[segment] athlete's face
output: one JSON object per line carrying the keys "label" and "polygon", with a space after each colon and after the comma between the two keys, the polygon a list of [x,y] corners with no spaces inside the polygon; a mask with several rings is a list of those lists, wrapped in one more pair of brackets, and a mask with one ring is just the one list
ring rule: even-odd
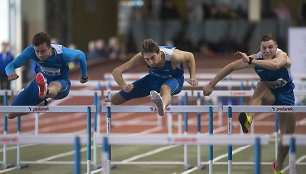
{"label": "athlete's face", "polygon": [[160,62],[161,58],[161,54],[160,52],[158,53],[143,53],[143,56],[146,63],[150,66],[154,68],[155,67],[157,67]]}
{"label": "athlete's face", "polygon": [[51,45],[46,45],[48,44],[44,43],[37,46],[34,46],[35,53],[38,59],[43,60],[43,61],[47,59],[47,58],[52,56],[52,49]]}
{"label": "athlete's face", "polygon": [[275,56],[277,48],[277,47],[276,43],[272,40],[268,40],[270,41],[262,41],[261,44],[261,51],[263,55],[263,58],[266,59],[271,59]]}

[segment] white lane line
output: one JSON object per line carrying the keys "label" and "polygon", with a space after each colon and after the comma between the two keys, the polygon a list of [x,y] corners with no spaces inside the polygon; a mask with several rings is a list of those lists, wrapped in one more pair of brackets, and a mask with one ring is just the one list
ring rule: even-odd
{"label": "white lane line", "polygon": [[[232,150],[232,155],[233,155],[246,149],[253,146],[249,145],[245,145],[247,146],[243,146],[238,148],[233,151]],[[213,162],[215,162],[224,158],[228,156],[228,153],[227,153],[220,155],[213,159]],[[199,169],[198,168],[197,166],[193,168],[183,172],[180,174],[188,174],[194,172],[194,171]],[[210,161],[205,162],[207,163]]]}
{"label": "white lane line", "polygon": [[14,170],[18,169],[16,168],[18,167],[11,167],[13,168],[3,169],[5,170],[0,170],[0,173],[3,173],[8,172]]}
{"label": "white lane line", "polygon": [[[130,161],[127,162],[129,162],[132,160],[128,160],[133,158],[135,157],[137,159],[151,155],[158,153],[159,153],[159,151],[157,150],[161,149],[160,147],[159,149],[157,149],[150,151],[143,154],[141,154],[128,158],[130,159],[125,159]],[[227,129],[228,128],[223,127],[222,127],[215,129],[214,132],[215,133],[221,132]],[[100,171],[104,168],[100,168],[100,169],[95,170],[90,173],[92,174],[96,174],[94,173],[102,172]],[[162,149],[162,152],[164,150],[168,150],[172,148],[173,148],[178,146],[165,146],[170,148],[165,149]],[[156,152],[154,154],[153,151],[155,151]],[[205,133],[203,134],[207,134],[209,133]],[[135,134],[131,135],[132,136]],[[156,151],[154,150],[156,150],[158,151]],[[124,159],[123,161],[125,161]],[[147,155],[144,155],[145,154]]]}
{"label": "white lane line", "polygon": [[[296,160],[296,164],[300,163],[302,161],[306,158],[306,155],[301,156],[299,159]],[[289,170],[289,165],[287,166],[284,168],[283,168],[282,172],[285,172]]]}
{"label": "white lane line", "polygon": [[134,156],[130,158],[126,159],[120,162],[125,163],[130,162],[138,159],[141,158],[152,155],[159,153],[163,151],[171,149],[178,146],[179,145],[173,145],[171,146],[167,146],[156,149],[145,153],[143,153],[139,155]]}

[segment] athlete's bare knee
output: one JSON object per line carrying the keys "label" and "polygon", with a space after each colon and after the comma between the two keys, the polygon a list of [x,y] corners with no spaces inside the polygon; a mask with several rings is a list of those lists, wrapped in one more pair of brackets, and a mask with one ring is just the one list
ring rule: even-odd
{"label": "athlete's bare knee", "polygon": [[49,84],[48,88],[48,92],[46,96],[49,98],[53,98],[56,97],[62,88],[61,84],[60,83],[56,81],[53,81]]}
{"label": "athlete's bare knee", "polygon": [[16,113],[8,113],[6,114],[7,118],[11,119],[15,119],[13,118],[17,117]]}
{"label": "athlete's bare knee", "polygon": [[111,101],[112,105],[120,105],[121,103],[119,101],[112,99]]}
{"label": "athlete's bare knee", "polygon": [[114,105],[119,105],[125,102],[126,100],[118,93],[114,94],[116,95],[111,96],[111,103]]}

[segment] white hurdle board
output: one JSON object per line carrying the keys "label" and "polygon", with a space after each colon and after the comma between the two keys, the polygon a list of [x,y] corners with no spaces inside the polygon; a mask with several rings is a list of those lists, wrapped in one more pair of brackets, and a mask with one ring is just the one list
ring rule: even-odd
{"label": "white hurdle board", "polygon": [[291,135],[285,134],[284,136],[283,134],[281,141],[283,145],[290,145],[290,140],[293,136],[294,139],[295,137],[296,145],[305,146],[306,144],[306,135],[301,135],[303,134],[297,135],[299,134]]}
{"label": "white hurdle board", "polygon": [[91,110],[91,112],[96,112],[96,106],[93,105],[89,106],[80,105],[77,105],[73,106],[0,106],[0,113],[6,112],[21,113],[26,113],[35,112],[39,113],[44,112],[44,113],[49,112],[87,112],[88,106]]}
{"label": "white hurdle board", "polygon": [[263,106],[246,105],[242,106],[234,105],[236,106],[230,105],[227,105],[223,106],[223,112],[228,112],[228,109],[231,108],[232,110],[232,112],[306,112],[306,106],[295,106],[281,105]]}
{"label": "white hurdle board", "polygon": [[[209,106],[210,105],[200,106],[195,106],[190,105],[186,106],[169,106],[165,108],[165,112],[175,113],[182,112],[196,112],[194,113],[201,112],[209,112],[209,111],[210,106],[213,110],[213,112],[218,112],[218,107],[217,105],[213,105]],[[111,112],[152,112],[157,112],[157,107],[155,106],[127,106],[121,105],[123,106],[114,105],[116,106],[108,106],[109,107]],[[102,112],[107,112],[107,106],[106,106],[102,106]]]}
{"label": "white hurdle board", "polygon": [[[267,145],[269,142],[269,135],[232,135],[230,136],[226,134],[217,134],[212,136],[208,135],[188,134],[188,136],[184,135],[174,135],[170,136],[167,134],[142,135],[137,135],[133,136],[126,134],[111,134],[106,136],[109,140],[109,144],[120,145],[184,145],[182,144],[195,145],[200,144],[204,145],[208,145],[212,144],[217,145],[226,145],[230,144],[235,145],[254,145],[256,137],[261,139],[260,143],[263,145]],[[101,140],[101,137],[96,137],[100,140]]]}
{"label": "white hurdle board", "polygon": [[[77,135],[64,135],[66,136],[58,135],[49,135],[43,134],[45,135],[35,135],[37,136],[31,135],[12,135],[0,136],[0,144],[47,144],[45,145],[52,144],[73,144],[74,140]],[[79,136],[81,145],[82,144],[87,144],[87,137],[85,136]]]}

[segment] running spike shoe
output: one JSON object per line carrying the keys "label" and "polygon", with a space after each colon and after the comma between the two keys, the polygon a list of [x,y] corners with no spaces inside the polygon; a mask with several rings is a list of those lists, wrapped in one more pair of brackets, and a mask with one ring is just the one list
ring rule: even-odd
{"label": "running spike shoe", "polygon": [[252,122],[252,118],[251,117],[246,114],[248,113],[242,112],[239,114],[239,121],[241,125],[242,129],[244,133],[248,133],[249,131],[250,126]]}
{"label": "running spike shoe", "polygon": [[42,73],[38,73],[36,76],[36,82],[39,88],[39,97],[40,99],[44,99],[46,97],[47,91],[47,83]]}
{"label": "running spike shoe", "polygon": [[156,107],[157,105],[157,109],[159,116],[163,116],[165,113],[165,107],[163,103],[162,96],[161,98],[160,94],[153,90],[151,91],[150,92],[150,97],[152,102],[155,103]]}

